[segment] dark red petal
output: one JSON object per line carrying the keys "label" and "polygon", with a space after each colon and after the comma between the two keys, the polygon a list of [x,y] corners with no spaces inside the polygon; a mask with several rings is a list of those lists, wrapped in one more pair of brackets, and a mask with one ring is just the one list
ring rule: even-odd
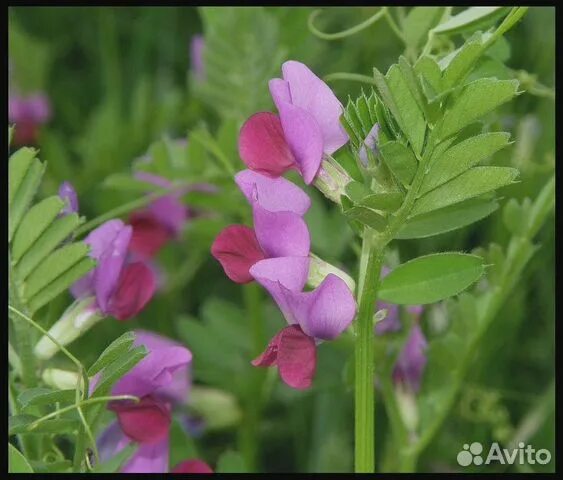
{"label": "dark red petal", "polygon": [[251,363],[255,366],[270,366],[277,365],[281,378],[288,386],[298,389],[305,389],[310,387],[316,370],[316,347],[314,339],[303,332],[300,326],[296,325],[291,325],[280,331],[270,342],[264,353]]}
{"label": "dark red petal", "polygon": [[201,460],[195,459],[184,461],[178,464],[172,469],[171,473],[214,473],[210,466]]}
{"label": "dark red petal", "polygon": [[249,272],[250,267],[259,261],[266,258],[258,243],[255,233],[253,229],[243,225],[231,225],[220,232],[213,244],[211,248],[211,253],[221,264],[227,276],[233,281],[237,283],[247,283],[252,281],[253,279]]}
{"label": "dark red petal", "polygon": [[296,167],[294,158],[286,141],[278,115],[268,112],[260,112],[251,116],[242,126],[239,137],[239,155],[247,166],[252,170],[273,177],[278,177],[291,168]]}
{"label": "dark red petal", "polygon": [[170,231],[163,224],[159,222],[148,212],[135,212],[130,216],[129,223],[133,228],[133,233],[129,245],[129,250],[143,258],[151,258],[171,239],[172,235]]}
{"label": "dark red petal", "polygon": [[155,275],[151,269],[142,262],[136,262],[128,265],[124,268],[119,279],[118,287],[111,299],[109,309],[110,313],[116,318],[120,320],[126,320],[134,316],[141,311],[153,296],[156,289],[156,280]]}
{"label": "dark red petal", "polygon": [[168,435],[171,419],[170,409],[164,403],[154,400],[152,397],[148,396],[142,398],[140,402],[136,403],[129,401],[116,401],[108,403],[108,408],[117,414],[119,424],[124,433],[132,440],[141,443],[155,443]]}

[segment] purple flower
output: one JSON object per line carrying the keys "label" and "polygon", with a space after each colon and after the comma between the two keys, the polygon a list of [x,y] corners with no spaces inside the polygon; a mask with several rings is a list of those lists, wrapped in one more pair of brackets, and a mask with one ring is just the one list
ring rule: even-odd
{"label": "purple flower", "polygon": [[14,143],[17,145],[34,144],[37,139],[37,135],[39,126],[47,122],[51,116],[51,109],[48,97],[42,93],[35,93],[27,96],[23,96],[15,94],[10,94],[9,99],[8,112],[9,122],[16,125],[14,133]]}
{"label": "purple flower", "polygon": [[120,220],[115,219],[104,223],[91,232],[84,241],[91,247],[90,256],[98,261],[95,269],[76,282],[71,288],[71,292],[76,299],[93,295],[96,298],[92,308],[99,310],[105,315],[111,315],[120,320],[126,320],[138,314],[153,296],[156,286],[156,280],[152,270],[140,261],[130,262],[127,258],[127,253],[132,233],[132,227],[126,225]]}
{"label": "purple flower", "polygon": [[427,341],[417,321],[412,328],[408,338],[398,359],[393,371],[393,382],[402,384],[415,393],[419,391],[421,381],[427,361],[426,353],[427,345]]}
{"label": "purple flower", "polygon": [[239,139],[239,153],[246,165],[252,170],[274,177],[280,176],[289,169],[296,169],[308,185],[313,181],[320,168],[323,154],[331,154],[348,142],[348,137],[339,120],[343,110],[343,106],[328,86],[305,65],[295,61],[287,61],[282,66],[283,79],[272,79],[269,83],[270,92],[280,116],[267,112],[260,112],[250,117],[241,128]]}
{"label": "purple flower", "polygon": [[361,162],[364,167],[368,167],[368,156],[367,151],[368,149],[377,154],[377,144],[380,127],[381,126],[376,122],[366,137],[361,148],[360,147],[359,156]]}
{"label": "purple flower", "polygon": [[67,215],[78,212],[79,206],[77,194],[74,188],[71,183],[65,181],[60,185],[58,193],[59,197],[65,202],[65,206],[61,213],[63,215]]}
{"label": "purple flower", "polygon": [[260,261],[269,258],[290,257],[294,258],[294,267],[298,268],[301,289],[304,285],[308,274],[310,241],[309,232],[302,216],[310,206],[310,199],[299,187],[282,178],[272,179],[249,170],[245,170],[236,174],[235,181],[253,208],[254,229],[243,225],[232,225],[224,229],[216,238],[211,248],[212,255],[220,262],[229,278],[238,283],[248,283],[254,279],[250,272],[251,267]]}
{"label": "purple flower", "polygon": [[[117,414],[117,421],[111,424],[98,439],[101,461],[107,461],[133,441],[139,444],[138,450],[121,470],[122,473],[167,473],[169,468],[169,434],[172,408],[186,402],[189,391],[190,378],[189,370],[192,358],[191,352],[182,345],[150,332],[136,331],[135,345],[144,345],[150,353],[119,381],[112,389],[112,395],[131,395],[139,397],[139,403],[122,400],[110,402],[107,408]],[[97,381],[96,376],[92,381],[93,389]]]}
{"label": "purple flower", "polygon": [[205,71],[203,59],[203,50],[205,45],[205,41],[203,35],[194,35],[191,40],[190,45],[190,51],[191,69],[195,76],[198,81],[204,80],[205,76]]}

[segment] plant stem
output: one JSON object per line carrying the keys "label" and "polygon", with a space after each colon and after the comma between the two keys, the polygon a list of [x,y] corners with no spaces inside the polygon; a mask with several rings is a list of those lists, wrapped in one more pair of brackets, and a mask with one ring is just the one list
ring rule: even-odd
{"label": "plant stem", "polygon": [[375,249],[373,243],[373,230],[365,228],[364,235],[360,268],[359,291],[359,310],[356,322],[356,330],[357,336],[355,354],[355,473],[373,473],[375,466],[375,438],[374,425],[375,421],[374,410],[375,401],[374,374],[373,316],[382,263],[381,251]]}

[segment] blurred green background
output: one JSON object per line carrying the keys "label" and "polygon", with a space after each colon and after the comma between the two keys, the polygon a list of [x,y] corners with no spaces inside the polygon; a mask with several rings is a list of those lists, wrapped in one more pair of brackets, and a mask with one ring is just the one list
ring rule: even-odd
{"label": "blurred green background", "polygon": [[[53,194],[62,180],[70,180],[78,190],[81,213],[90,219],[139,195],[115,175],[130,176],[133,160],[146,153],[150,145],[163,138],[188,138],[188,161],[197,159],[198,169],[186,175],[186,180],[212,182],[223,188],[219,196],[189,195],[185,200],[199,213],[179,242],[164,249],[157,259],[168,283],[139,317],[125,324],[109,318],[71,347],[87,362],[93,361],[111,340],[125,330],[142,326],[185,342],[194,354],[194,383],[222,390],[238,406],[195,408],[210,425],[189,447],[186,438],[173,443],[173,458],[184,458],[185,448],[193,448],[212,465],[226,449],[240,453],[247,467],[258,471],[351,471],[353,456],[353,397],[347,372],[352,350],[345,340],[321,348],[315,388],[303,393],[289,390],[278,381],[276,372],[257,372],[249,364],[255,349],[249,326],[249,308],[256,301],[267,339],[283,322],[281,315],[261,291],[232,284],[208,252],[215,233],[248,210],[229,176],[217,172],[217,159],[224,156],[236,171],[244,168],[236,150],[238,127],[252,112],[273,109],[266,82],[279,74],[281,63],[288,58],[302,61],[321,77],[338,71],[371,75],[373,65],[384,72],[401,54],[404,47],[384,21],[345,39],[330,42],[313,36],[307,26],[311,8],[182,8],[13,7],[9,9],[10,88],[16,87],[22,93],[45,92],[52,103],[52,118],[41,130],[37,142],[41,159],[49,163],[42,193]],[[527,443],[554,451],[554,223],[551,219],[535,241],[540,245],[480,347],[458,400],[443,428],[422,456],[419,471],[459,471],[455,458],[463,443],[500,441],[508,444],[523,425],[531,428]],[[555,8],[532,7],[520,25],[512,29],[481,68],[491,68],[491,75],[520,78],[526,91],[490,119],[491,128],[510,130],[515,145],[496,154],[491,163],[519,167],[521,182],[503,190],[504,199],[535,197],[555,167],[555,102],[538,85],[553,87],[555,59]],[[354,273],[356,267],[352,233],[340,213],[319,194],[309,188],[314,203],[308,218],[315,253]],[[458,249],[468,251],[494,242],[505,247],[510,237],[499,210],[487,219],[453,233],[419,241],[401,241],[394,246],[401,260],[429,252]],[[367,19],[377,9],[369,7],[327,7],[314,23],[323,31],[339,31]],[[190,66],[190,41],[199,33],[206,41],[206,79],[197,81]],[[423,325],[431,341],[454,319],[440,305],[426,310]],[[379,469],[386,469],[384,439],[389,432],[383,406],[377,401],[376,440]],[[356,82],[337,80],[329,83],[343,103],[370,87]],[[54,322],[70,300],[63,295],[50,305],[41,320],[47,325]],[[409,10],[400,6],[393,13],[400,23]],[[515,467],[496,465],[490,471],[513,471]],[[553,471],[554,462],[533,469]],[[496,54],[509,67],[493,62]],[[222,412],[228,419],[213,425]]]}

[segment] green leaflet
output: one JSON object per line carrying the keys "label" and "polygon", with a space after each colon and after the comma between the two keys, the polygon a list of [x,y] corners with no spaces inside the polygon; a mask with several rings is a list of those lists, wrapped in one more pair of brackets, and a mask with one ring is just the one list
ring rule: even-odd
{"label": "green leaflet", "polygon": [[391,172],[395,175],[404,186],[410,185],[418,167],[418,163],[412,151],[401,143],[396,141],[393,141],[379,146],[379,150]]}
{"label": "green leaflet", "polygon": [[77,419],[67,418],[58,418],[46,420],[41,422],[34,429],[29,429],[30,425],[40,418],[38,416],[25,414],[20,414],[9,417],[8,422],[8,429],[9,435],[24,434],[45,434],[45,433],[62,435],[74,432],[78,429],[80,423]]}
{"label": "green leaflet", "polygon": [[128,355],[128,352],[135,340],[135,336],[134,332],[126,332],[111,343],[100,355],[91,367],[89,368],[87,373],[89,377],[92,377],[108,365],[124,355]]}
{"label": "green leaflet", "polygon": [[448,34],[472,32],[480,29],[484,29],[506,14],[510,9],[510,7],[471,7],[450,18],[433,29],[433,33],[438,34]]}
{"label": "green leaflet", "polygon": [[47,405],[57,403],[72,403],[75,399],[76,391],[72,389],[68,390],[55,390],[41,387],[37,387],[23,391],[18,397],[18,402],[24,410],[31,406],[42,405]]}
{"label": "green leaflet", "polygon": [[77,214],[74,213],[60,218],[51,223],[38,239],[34,243],[32,248],[25,253],[19,262],[15,265],[15,271],[20,280],[25,280],[37,265],[45,258],[64,240],[69,237],[76,228],[83,222],[83,218],[79,218]]}
{"label": "green leaflet", "polygon": [[500,105],[506,102],[516,95],[519,82],[516,80],[498,80],[491,78],[486,78],[477,80],[465,86],[455,100],[452,107],[446,111],[442,120],[440,123],[439,138],[442,139],[449,137],[468,125],[495,109]]}
{"label": "green leaflet", "polygon": [[28,147],[24,147],[19,149],[10,156],[9,163],[9,206],[11,207],[12,202],[17,191],[20,187],[23,180],[37,153],[37,150]]}
{"label": "green leaflet", "polygon": [[425,194],[417,200],[411,213],[412,216],[418,215],[457,203],[495,190],[501,187],[512,183],[519,173],[517,169],[506,167],[474,167],[469,170],[437,188]]}
{"label": "green leaflet", "polygon": [[376,112],[378,101],[372,89],[369,97],[362,91],[361,95],[354,101],[349,99],[341,120],[344,126],[349,134],[351,143],[355,150],[359,150],[363,145],[364,141],[371,129],[378,120]]}
{"label": "green leaflet", "polygon": [[439,21],[444,11],[444,7],[415,7],[411,9],[406,17],[402,28],[406,43],[408,47],[415,49],[421,44],[426,37],[429,30],[431,30]]}
{"label": "green leaflet", "polygon": [[489,157],[509,144],[510,133],[502,132],[496,132],[494,133],[487,133],[468,138],[452,146],[434,160],[430,167],[429,173],[424,178],[419,195],[421,195],[443,184]]}
{"label": "green leaflet", "polygon": [[82,242],[76,242],[62,247],[46,257],[30,275],[25,283],[24,292],[25,296],[29,299],[66,271],[85,257],[88,253],[90,247],[86,244]]}
{"label": "green leaflet", "polygon": [[398,115],[396,119],[405,135],[408,139],[413,149],[416,153],[420,153],[423,147],[426,129],[426,124],[423,113],[415,97],[409,87],[407,81],[398,65],[392,65],[389,70],[385,78],[395,104]]}
{"label": "green leaflet", "polygon": [[18,228],[15,233],[12,244],[12,262],[17,263],[24,253],[26,253],[33,244],[43,233],[55,219],[64,206],[64,202],[59,196],[53,196],[43,200],[30,208],[23,218]]}
{"label": "green leaflet", "polygon": [[[418,59],[414,66],[415,72],[425,81],[421,83],[424,90],[426,81],[426,90],[425,95],[431,100],[443,91],[442,80],[442,73],[438,64],[432,57],[424,56]],[[432,89],[428,92],[428,85]]]}
{"label": "green leaflet", "polygon": [[351,220],[355,220],[359,222],[364,225],[374,229],[380,231],[384,229],[387,223],[384,217],[373,210],[369,208],[362,206],[355,206],[343,210],[344,215]]}
{"label": "green leaflet", "polygon": [[467,200],[463,202],[426,213],[412,217],[406,222],[398,233],[395,238],[400,239],[424,238],[449,232],[464,227],[480,220],[486,217],[498,209],[498,204],[496,201],[478,198]]}
{"label": "green leaflet", "polygon": [[433,303],[457,294],[464,290],[480,278],[484,272],[483,258],[477,256],[455,252],[433,254],[416,258],[397,267],[382,280],[379,292],[380,299],[391,303],[408,305]]}
{"label": "green leaflet", "polygon": [[388,211],[394,211],[400,207],[404,199],[404,195],[399,192],[387,192],[385,193],[376,193],[368,195],[361,200],[358,204],[365,207],[372,209]]}
{"label": "green leaflet", "polygon": [[457,50],[449,62],[445,67],[442,77],[442,81],[443,89],[445,90],[456,87],[460,81],[462,81],[472,69],[483,52],[483,48],[481,40],[479,39],[465,43],[459,50]]}
{"label": "green leaflet", "polygon": [[8,443],[8,473],[33,473],[33,469],[24,455],[15,448],[12,444]]}

